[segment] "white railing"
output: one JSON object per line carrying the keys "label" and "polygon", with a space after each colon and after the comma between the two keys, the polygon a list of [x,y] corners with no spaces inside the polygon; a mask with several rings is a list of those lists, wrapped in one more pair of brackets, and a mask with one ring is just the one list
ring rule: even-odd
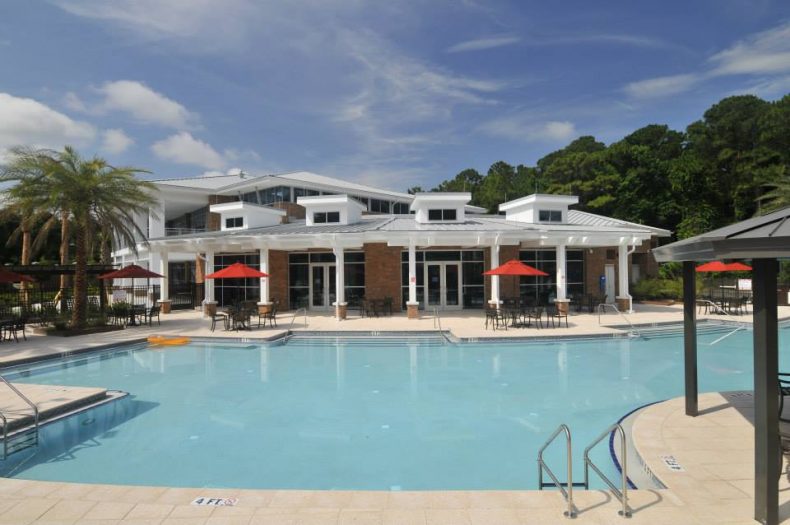
{"label": "white railing", "polygon": [[640,333],[625,314],[619,310],[615,304],[605,303],[601,303],[597,306],[599,325],[601,324],[601,315],[605,310],[606,307],[610,307],[618,314],[627,322],[631,329],[631,334],[638,337],[641,335]]}
{"label": "white railing", "polygon": [[299,312],[303,312],[304,316],[304,325],[306,329],[308,325],[307,316],[307,308],[302,307],[294,311],[289,327],[290,332],[292,328],[296,318],[298,316]]}

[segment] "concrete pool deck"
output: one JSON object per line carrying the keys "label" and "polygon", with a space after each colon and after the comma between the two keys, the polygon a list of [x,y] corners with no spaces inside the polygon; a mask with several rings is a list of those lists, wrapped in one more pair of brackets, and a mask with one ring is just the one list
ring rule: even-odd
{"label": "concrete pool deck", "polygon": [[[682,414],[682,398],[647,407],[634,422],[633,439],[648,466],[669,488],[661,490],[637,490],[629,492],[633,518],[627,521],[616,515],[620,504],[605,490],[575,491],[574,498],[580,516],[572,521],[563,519],[564,499],[554,491],[446,491],[410,492],[253,490],[149,487],[30,481],[0,478],[0,524],[102,524],[258,524],[483,524],[487,525],[579,523],[584,524],[628,523],[641,524],[753,524],[753,430],[747,416],[750,395],[724,396],[716,393],[700,395],[701,416],[689,419]],[[249,339],[278,337],[286,332],[292,316],[289,312],[279,315],[280,328],[240,332],[208,331],[209,322],[196,312],[179,312],[162,317],[162,326],[132,328],[116,332],[66,338],[33,335],[25,342],[0,344],[0,367],[19,359],[27,359],[136,340],[156,334],[202,337],[243,337]],[[597,314],[571,314],[570,328],[485,330],[482,312],[441,313],[442,328],[461,338],[553,336],[622,335],[627,330],[621,317],[608,312],[599,326]],[[294,321],[294,331],[374,331],[435,330],[432,314],[415,321],[399,316],[338,321],[329,315],[309,314],[306,328],[302,317]],[[681,307],[636,305],[637,313],[627,316],[635,325],[682,321]],[[238,497],[236,506],[216,507],[190,505],[196,497]],[[684,473],[662,472],[661,455],[674,455],[684,469]],[[783,478],[781,515],[786,521],[790,514],[790,484]],[[790,319],[790,307],[780,307],[779,319]],[[523,468],[535,468],[533,458],[526,458]],[[751,314],[737,317],[738,321],[751,323]],[[699,319],[722,319],[715,315],[700,315]]]}

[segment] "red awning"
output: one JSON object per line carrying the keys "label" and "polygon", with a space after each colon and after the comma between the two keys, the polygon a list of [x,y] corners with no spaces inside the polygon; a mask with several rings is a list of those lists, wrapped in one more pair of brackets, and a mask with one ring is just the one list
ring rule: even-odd
{"label": "red awning", "polygon": [[525,276],[549,276],[547,273],[525,264],[518,260],[512,259],[498,267],[483,273],[485,275],[502,275]]}
{"label": "red awning", "polygon": [[238,278],[257,278],[268,277],[268,274],[255,269],[240,262],[237,262],[221,270],[205,276],[206,279]]}
{"label": "red awning", "polygon": [[160,278],[164,276],[141,267],[137,265],[132,264],[118,270],[101,275],[97,278],[101,279],[144,278]]}
{"label": "red awning", "polygon": [[31,282],[36,281],[32,277],[22,274],[11,271],[0,267],[0,283],[10,283],[27,282]]}

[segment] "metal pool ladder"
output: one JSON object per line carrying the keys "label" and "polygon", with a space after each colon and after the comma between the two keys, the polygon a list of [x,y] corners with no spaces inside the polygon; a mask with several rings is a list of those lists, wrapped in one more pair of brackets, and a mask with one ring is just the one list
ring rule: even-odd
{"label": "metal pool ladder", "polygon": [[19,432],[11,436],[11,442],[9,442],[8,418],[0,411],[0,421],[2,421],[3,429],[2,435],[3,441],[3,452],[2,459],[5,460],[9,454],[34,446],[38,446],[39,440],[39,411],[37,406],[33,403],[13,385],[0,374],[0,383],[4,384],[19,398],[32,409],[33,415],[33,427]]}
{"label": "metal pool ladder", "polygon": [[741,330],[747,330],[747,325],[741,321],[736,320],[736,319],[717,304],[712,301],[708,300],[701,299],[696,301],[699,303],[703,303],[729,318],[734,323],[738,324],[738,326],[730,332],[720,337],[708,344],[710,347],[725,339],[737,332]]}
{"label": "metal pool ladder", "polygon": [[640,337],[642,335],[640,333],[625,314],[619,310],[615,304],[605,303],[601,303],[597,306],[599,325],[601,324],[601,314],[605,311],[606,307],[610,307],[618,314],[627,322],[631,329],[630,334],[636,337]]}
{"label": "metal pool ladder", "polygon": [[[582,484],[573,484],[572,471],[572,458],[571,431],[567,425],[561,423],[539,450],[538,455],[538,467],[539,491],[547,487],[556,486],[560,491],[567,502],[567,509],[563,514],[568,518],[576,518],[576,512],[573,503],[573,486],[582,486]],[[566,446],[567,476],[567,483],[561,483],[545,462],[543,458],[543,453],[554,441],[563,432],[565,436]],[[544,483],[543,478],[544,470],[551,480],[549,483]]]}
{"label": "metal pool ladder", "polygon": [[[594,440],[584,451],[584,482],[585,488],[589,488],[589,470],[592,468],[595,473],[602,479],[611,490],[622,505],[622,509],[617,514],[626,518],[631,518],[631,512],[628,506],[628,487],[627,464],[626,436],[622,427],[618,422],[609,427]],[[590,451],[612,432],[619,433],[620,437],[621,483],[619,488],[596,466],[589,456]]]}
{"label": "metal pool ladder", "polygon": [[302,307],[294,311],[289,327],[289,334],[292,329],[294,323],[299,312],[303,312],[304,316],[305,329],[308,325],[307,316],[307,308]]}

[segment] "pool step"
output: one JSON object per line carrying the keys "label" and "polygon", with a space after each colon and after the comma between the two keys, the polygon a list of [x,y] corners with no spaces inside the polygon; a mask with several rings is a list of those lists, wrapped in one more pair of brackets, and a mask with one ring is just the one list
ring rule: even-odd
{"label": "pool step", "polygon": [[15,453],[38,445],[38,429],[34,427],[30,428],[27,428],[8,436],[7,441],[4,445],[4,454],[6,458]]}

